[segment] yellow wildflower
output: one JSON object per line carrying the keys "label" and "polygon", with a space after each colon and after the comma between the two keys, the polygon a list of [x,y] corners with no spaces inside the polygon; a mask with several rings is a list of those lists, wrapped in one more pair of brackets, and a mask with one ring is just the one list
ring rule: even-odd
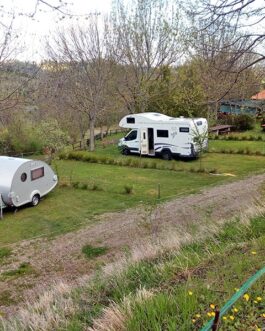
{"label": "yellow wildflower", "polygon": [[197,317],[195,318],[200,318],[202,316],[199,314],[194,315]]}
{"label": "yellow wildflower", "polygon": [[215,312],[211,312],[211,316],[215,317]]}
{"label": "yellow wildflower", "polygon": [[258,301],[262,301],[262,298],[258,296],[256,299]]}
{"label": "yellow wildflower", "polygon": [[247,293],[245,294],[244,294],[243,298],[248,302],[250,298],[250,297]]}
{"label": "yellow wildflower", "polygon": [[225,316],[223,316],[223,320],[227,320],[227,317]]}
{"label": "yellow wildflower", "polygon": [[259,302],[256,300],[254,300],[254,303],[257,304]]}
{"label": "yellow wildflower", "polygon": [[262,331],[262,329],[261,328],[257,328],[256,331]]}
{"label": "yellow wildflower", "polygon": [[238,312],[238,309],[236,307],[232,310],[236,313]]}
{"label": "yellow wildflower", "polygon": [[195,323],[196,321],[196,319],[192,319],[192,323]]}
{"label": "yellow wildflower", "polygon": [[252,255],[256,255],[258,253],[256,251],[252,251],[251,253]]}
{"label": "yellow wildflower", "polygon": [[188,295],[191,296],[193,295],[193,292],[192,291],[188,291]]}
{"label": "yellow wildflower", "polygon": [[260,315],[262,316],[261,317],[265,318],[265,313],[264,313]]}
{"label": "yellow wildflower", "polygon": [[215,309],[215,305],[214,304],[210,304],[210,308],[213,309]]}
{"label": "yellow wildflower", "polygon": [[207,312],[207,314],[210,318],[212,316],[211,312]]}
{"label": "yellow wildflower", "polygon": [[228,317],[232,320],[234,320],[234,317],[235,316],[231,315]]}
{"label": "yellow wildflower", "polygon": [[234,289],[237,293],[239,290],[239,288],[234,288]]}

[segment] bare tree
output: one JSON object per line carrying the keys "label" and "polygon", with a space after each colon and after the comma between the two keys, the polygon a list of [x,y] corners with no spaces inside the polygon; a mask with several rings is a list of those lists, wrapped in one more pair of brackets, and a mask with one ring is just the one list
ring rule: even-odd
{"label": "bare tree", "polygon": [[74,110],[86,115],[89,121],[90,143],[90,148],[91,152],[95,148],[94,135],[95,123],[98,117],[104,112],[106,104],[106,98],[109,81],[111,74],[111,65],[112,61],[108,47],[107,39],[108,33],[107,22],[102,26],[99,21],[99,17],[91,16],[85,29],[78,26],[72,27],[68,30],[60,31],[54,39],[52,43],[49,43],[48,48],[50,57],[57,63],[57,67],[62,73],[64,78],[63,87],[67,90],[69,102]]}
{"label": "bare tree", "polygon": [[162,0],[136,0],[131,2],[127,7],[122,0],[116,0],[113,12],[113,30],[114,36],[112,42],[115,48],[118,77],[118,84],[117,89],[127,108],[130,113],[138,112],[142,112],[147,109],[150,93],[150,87],[153,82],[158,79],[161,72],[160,67],[165,66],[169,66],[175,64],[180,60],[182,53],[181,45],[179,35],[179,26],[180,22],[176,8],[176,4],[171,6]]}
{"label": "bare tree", "polygon": [[256,64],[253,68],[250,64],[256,62],[257,56],[254,52],[245,51],[249,44],[250,40],[242,38],[242,31],[240,31],[238,24],[228,17],[223,16],[216,19],[207,12],[206,8],[210,8],[203,1],[204,7],[199,7],[196,12],[188,11],[189,16],[192,20],[191,29],[192,34],[189,34],[189,57],[196,68],[205,97],[205,105],[208,109],[208,116],[215,119],[220,105],[220,101],[226,99],[241,99],[248,98],[258,90],[260,86],[263,70],[259,70]]}
{"label": "bare tree", "polygon": [[265,16],[265,8],[262,2],[255,0],[218,0],[214,1],[206,0],[201,0],[196,11],[190,10],[197,22],[201,22],[198,30],[203,33],[213,36],[220,34],[221,31],[229,31],[230,40],[226,40],[216,48],[212,48],[213,51],[218,51],[224,54],[229,54],[230,60],[221,69],[234,73],[238,75],[243,71],[265,60],[264,46],[265,36],[264,30]]}

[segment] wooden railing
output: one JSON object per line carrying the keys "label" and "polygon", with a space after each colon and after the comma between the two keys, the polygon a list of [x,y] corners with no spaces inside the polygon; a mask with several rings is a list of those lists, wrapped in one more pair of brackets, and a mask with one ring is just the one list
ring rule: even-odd
{"label": "wooden railing", "polygon": [[[99,140],[108,136],[112,136],[111,135],[124,132],[125,134],[128,130],[126,129],[111,129],[113,130],[104,131],[102,134],[102,132],[95,134],[95,140]],[[90,141],[89,137],[88,139],[82,140],[80,140],[72,144],[73,149],[75,150],[82,149],[83,146],[84,148],[84,145],[89,146]]]}

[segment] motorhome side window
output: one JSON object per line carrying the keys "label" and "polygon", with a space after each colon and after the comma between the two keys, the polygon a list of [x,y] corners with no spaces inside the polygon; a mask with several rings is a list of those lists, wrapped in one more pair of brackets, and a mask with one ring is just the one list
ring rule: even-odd
{"label": "motorhome side window", "polygon": [[42,168],[36,168],[38,169],[31,170],[31,179],[32,181],[42,177],[44,177],[44,167],[40,167]]}
{"label": "motorhome side window", "polygon": [[127,123],[134,124],[135,122],[135,118],[133,117],[128,117],[127,119]]}
{"label": "motorhome side window", "polygon": [[157,130],[157,137],[166,138],[168,138],[169,135],[168,130]]}
{"label": "motorhome side window", "polygon": [[179,130],[179,132],[182,132],[189,133],[189,127],[180,127]]}
{"label": "motorhome side window", "polygon": [[135,130],[131,131],[126,137],[126,141],[128,141],[135,140],[137,137],[137,131]]}

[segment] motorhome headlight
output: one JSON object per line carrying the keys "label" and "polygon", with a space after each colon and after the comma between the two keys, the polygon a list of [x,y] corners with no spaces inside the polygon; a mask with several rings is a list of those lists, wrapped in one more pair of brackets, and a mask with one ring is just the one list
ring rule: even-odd
{"label": "motorhome headlight", "polygon": [[57,182],[58,180],[58,176],[56,175],[53,176],[53,181]]}
{"label": "motorhome headlight", "polygon": [[118,143],[119,148],[120,147],[123,146],[124,142],[124,138],[121,138]]}

